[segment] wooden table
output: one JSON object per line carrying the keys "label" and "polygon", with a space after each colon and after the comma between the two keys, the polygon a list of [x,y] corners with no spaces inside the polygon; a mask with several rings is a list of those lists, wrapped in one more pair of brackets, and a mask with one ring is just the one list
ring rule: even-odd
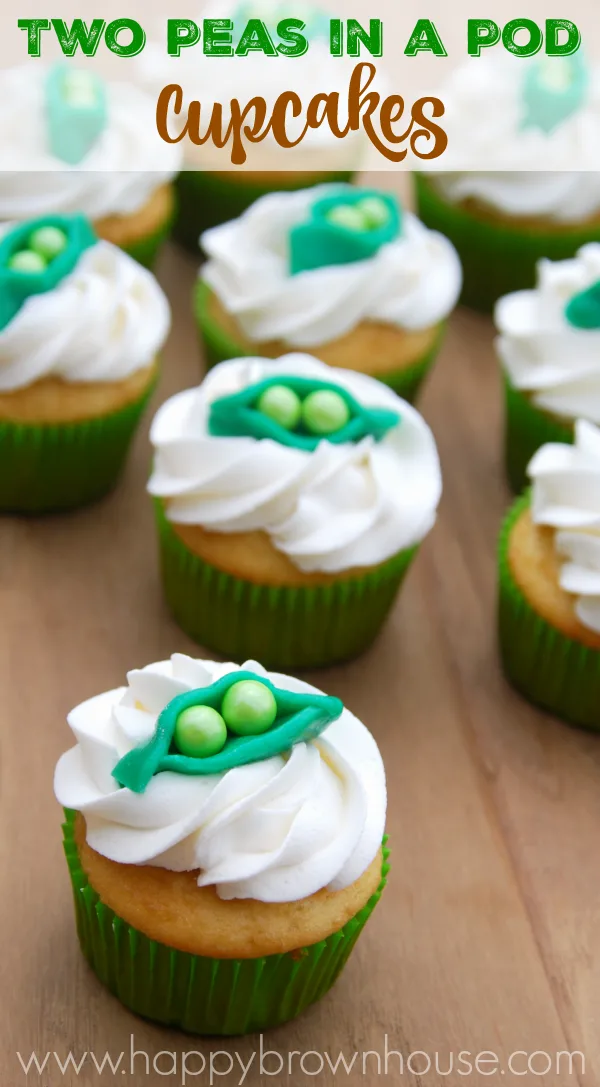
{"label": "wooden table", "polygon": [[[495,1083],[600,1084],[600,920],[600,741],[535,712],[508,689],[500,676],[495,640],[495,540],[508,497],[501,470],[501,399],[489,321],[459,311],[421,406],[437,437],[444,467],[445,491],[438,524],[423,548],[384,634],[370,653],[351,665],[308,677],[343,700],[366,722],[379,742],[387,765],[393,867],[388,890],[341,980],[325,1000],[298,1021],[269,1035],[267,1048],[288,1051],[361,1054],[349,1073],[306,1075],[292,1059],[292,1074],[260,1075],[254,1060],[245,1084],[380,1083],[375,1056],[363,1058],[361,1052],[390,1050],[438,1052],[442,1072],[461,1050],[495,1052],[505,1074],[481,1062],[480,1073],[418,1074],[426,1059],[417,1056],[401,1078],[397,1058],[389,1057],[388,1081],[427,1086]],[[160,1051],[201,1050],[207,1057],[224,1047],[247,1062],[259,1039],[200,1042],[144,1023],[125,1011],[97,982],[80,955],[74,931],[69,883],[61,852],[60,813],[52,792],[53,765],[72,740],[64,716],[79,700],[123,683],[125,670],[195,648],[170,620],[161,597],[152,514],[144,489],[149,463],[147,428],[139,435],[124,482],[109,500],[78,514],[36,521],[4,518],[0,523],[1,855],[2,859],[0,989],[4,1011],[0,1056],[0,1085],[180,1084],[168,1053],[147,1076],[143,1056],[130,1068],[130,1035],[152,1062]],[[164,254],[160,275],[173,303],[175,323],[155,404],[199,379],[202,370],[189,308],[195,263],[172,250]],[[510,1074],[505,1062],[514,1050],[584,1052],[586,1073]],[[116,1075],[96,1072],[89,1056],[79,1072],[60,1072],[53,1053],[63,1060],[70,1049],[78,1061],[84,1053],[124,1055]],[[41,1062],[50,1053],[44,1074],[24,1076],[16,1052],[26,1061],[35,1049]],[[236,1067],[213,1082],[237,1085],[243,1073]],[[319,1056],[304,1058],[308,1073],[319,1068]],[[186,1082],[209,1084],[208,1071]],[[548,1064],[542,1055],[532,1061],[539,1072]],[[519,1057],[514,1071],[523,1073],[527,1058]]]}

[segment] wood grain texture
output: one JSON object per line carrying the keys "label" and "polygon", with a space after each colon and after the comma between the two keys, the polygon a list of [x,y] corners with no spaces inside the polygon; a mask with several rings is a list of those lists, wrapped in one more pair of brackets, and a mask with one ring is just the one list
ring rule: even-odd
{"label": "wood grain texture", "polygon": [[[436,434],[444,466],[445,490],[439,521],[416,562],[388,626],[371,652],[356,663],[308,677],[347,703],[369,725],[384,752],[390,788],[389,828],[393,865],[388,891],[339,983],[324,1001],[295,1023],[269,1034],[266,1046],[287,1056],[291,1050],[338,1054],[387,1049],[439,1053],[442,1070],[459,1050],[494,1050],[503,1065],[514,1050],[583,1050],[587,1073],[534,1075],[398,1074],[398,1059],[390,1056],[387,1081],[425,1087],[503,1082],[562,1086],[600,1084],[599,898],[600,743],[535,712],[504,686],[498,667],[494,632],[495,538],[508,498],[501,471],[501,403],[489,321],[459,312],[420,406]],[[122,486],[102,504],[76,514],[42,520],[0,519],[0,861],[0,992],[4,1014],[0,1043],[1,1086],[181,1083],[181,1074],[146,1074],[143,1056],[130,1068],[130,1039],[153,1060],[159,1051],[200,1050],[205,1056],[225,1048],[234,1054],[235,1069],[213,1082],[238,1084],[242,1075],[235,1054],[246,1063],[259,1044],[256,1037],[228,1042],[199,1041],[148,1025],[126,1012],[97,982],[78,953],[68,879],[61,852],[60,812],[51,792],[54,763],[71,740],[64,715],[78,701],[123,682],[124,671],[179,651],[198,652],[169,619],[161,597],[151,507],[143,489],[150,461],[146,427],[139,436]],[[202,368],[189,309],[195,265],[173,250],[162,259],[161,276],[174,305],[175,321],[154,406],[176,391],[197,382]],[[292,1059],[292,1074],[260,1075],[256,1057],[245,1084],[380,1083],[376,1057],[359,1057],[350,1073],[306,1075]],[[42,1076],[22,1073],[16,1052],[26,1060],[35,1049],[41,1061],[47,1052],[125,1056],[116,1074],[96,1072],[88,1057],[80,1072],[61,1073],[52,1056]],[[157,1067],[168,1070],[173,1058],[162,1056]],[[208,1072],[187,1082],[208,1084]]]}

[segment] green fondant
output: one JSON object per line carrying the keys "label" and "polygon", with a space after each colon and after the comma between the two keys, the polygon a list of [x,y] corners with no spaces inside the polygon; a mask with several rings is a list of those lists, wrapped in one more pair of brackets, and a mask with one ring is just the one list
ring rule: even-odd
{"label": "green fondant", "polygon": [[590,287],[571,298],[565,308],[565,315],[568,321],[573,327],[583,330],[595,330],[600,329],[600,280]]}
{"label": "green fondant", "polygon": [[527,65],[523,86],[524,114],[522,128],[536,128],[546,133],[550,133],[580,109],[585,102],[588,95],[590,80],[589,70],[581,53],[577,52],[571,56],[546,58]]}
{"label": "green fondant", "polygon": [[231,686],[223,699],[222,712],[228,729],[238,736],[261,735],[272,727],[277,717],[278,709],[276,700],[271,690],[264,683],[254,680],[240,681]]}
{"label": "green fondant", "polygon": [[294,391],[284,385],[273,384],[261,396],[256,406],[258,411],[267,416],[286,430],[294,430],[300,421],[302,412],[302,402]]}
{"label": "green fondant", "polygon": [[[82,216],[58,216],[50,216],[20,224],[5,234],[0,241],[0,331],[12,320],[28,297],[53,290],[75,267],[83,252],[97,243],[97,238],[89,222]],[[31,240],[41,228],[52,227],[64,233],[68,240],[67,245],[50,261],[30,270],[11,267],[16,257],[27,251],[34,257],[34,253],[30,248]]]}
{"label": "green fondant", "polygon": [[[379,442],[387,432],[400,424],[402,416],[388,409],[368,408],[362,406],[347,390],[330,382],[294,376],[281,375],[276,378],[270,378],[232,395],[220,398],[212,403],[208,423],[209,432],[216,437],[252,437],[258,440],[270,439],[286,446],[306,451],[314,451],[323,438],[335,444],[358,442],[369,435]],[[275,385],[284,385],[296,393],[302,401],[317,391],[333,392],[343,400],[350,414],[347,424],[334,433],[321,437],[307,432],[301,422],[301,428],[296,431],[287,430],[271,418],[257,410],[257,405],[266,391]]]}
{"label": "green fondant", "polygon": [[322,390],[311,393],[304,401],[302,407],[302,422],[309,433],[319,437],[329,437],[340,431],[348,424],[350,417],[349,408],[344,398],[337,392],[329,390]]}
{"label": "green fondant", "polygon": [[290,271],[292,275],[325,267],[351,263],[371,259],[382,246],[395,240],[401,233],[401,209],[395,196],[374,191],[359,189],[349,185],[340,185],[329,195],[313,203],[309,220],[296,225],[290,230],[289,245]]}
{"label": "green fondant", "polygon": [[103,82],[94,71],[72,69],[67,64],[58,64],[51,69],[46,80],[46,115],[48,139],[51,152],[58,159],[71,166],[80,164],[93,148],[106,127],[108,117],[107,96]]}
{"label": "green fondant", "polygon": [[182,712],[176,720],[173,739],[174,746],[180,754],[195,758],[204,758],[219,753],[223,748],[227,740],[227,726],[221,714],[214,708],[207,706],[192,706]]}
{"label": "green fondant", "polygon": [[[334,720],[340,716],[344,707],[339,699],[323,695],[299,694],[277,688],[268,680],[248,671],[238,671],[225,676],[208,687],[183,693],[170,701],[159,716],[154,736],[148,743],[132,750],[120,760],[112,773],[118,783],[136,793],[144,792],[153,776],[161,771],[170,771],[193,776],[201,776],[221,773],[236,767],[263,760],[288,751],[297,743],[313,740]],[[173,752],[173,740],[177,719],[182,712],[193,706],[203,705],[219,710],[229,689],[243,680],[258,681],[269,688],[276,699],[277,715],[273,728],[262,735],[241,736],[228,740],[223,750],[218,754],[204,758],[193,758]]]}

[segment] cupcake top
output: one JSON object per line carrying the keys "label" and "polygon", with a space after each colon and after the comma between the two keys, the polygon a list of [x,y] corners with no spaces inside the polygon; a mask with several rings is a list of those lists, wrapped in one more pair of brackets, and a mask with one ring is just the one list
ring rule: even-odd
{"label": "cupcake top", "polygon": [[543,260],[538,264],[538,281],[535,289],[516,292],[501,299],[496,307],[495,320],[500,334],[497,345],[500,360],[513,386],[531,395],[532,402],[540,408],[570,419],[581,417],[600,423],[600,244],[589,244],[581,249],[575,259],[558,262]]}
{"label": "cupcake top", "polygon": [[88,221],[81,216],[52,216],[25,223],[7,231],[0,239],[0,393],[23,388],[43,378],[56,377],[69,382],[118,382],[152,363],[168,334],[170,319],[169,304],[153,275],[117,247],[98,239]]}
{"label": "cupcake top", "polygon": [[0,145],[2,149],[2,169],[0,173],[0,221],[22,220],[46,214],[83,214],[96,221],[111,215],[129,215],[143,208],[157,187],[172,178],[180,167],[181,153],[179,145],[166,145],[156,132],[154,99],[129,82],[104,84],[91,70],[78,70],[67,64],[50,69],[39,61],[0,72]]}
{"label": "cupcake top", "polygon": [[199,525],[210,531],[229,533],[263,530],[302,572],[333,572],[376,565],[421,541],[433,526],[441,493],[441,472],[433,434],[417,411],[376,380],[358,373],[332,368],[309,356],[292,354],[275,361],[254,358],[234,360],[217,365],[198,388],[177,394],[160,408],[150,430],[156,457],[148,491],[165,501],[167,519],[175,523]]}
{"label": "cupcake top", "polygon": [[581,624],[600,634],[600,428],[586,421],[577,421],[575,429],[575,442],[573,446],[555,443],[546,444],[536,454],[529,465],[528,472],[532,482],[532,517],[535,524],[551,527],[556,530],[555,543],[557,553],[563,561],[560,572],[560,587],[576,597],[575,612]]}
{"label": "cupcake top", "polygon": [[157,866],[173,871],[198,871],[198,886],[215,886],[221,899],[250,898],[266,902],[297,902],[321,889],[340,890],[355,882],[376,858],[384,832],[386,797],[383,763],[374,740],[363,724],[337,699],[325,696],[305,682],[279,674],[268,674],[256,661],[239,666],[197,660],[175,653],[170,660],[127,673],[127,686],[94,697],[75,708],[67,719],[78,743],[58,760],[54,784],[58,802],[85,815],[88,845],[117,863]]}
{"label": "cupcake top", "polygon": [[582,221],[600,212],[600,74],[587,68],[580,52],[570,57],[522,59],[505,52],[475,59],[458,69],[441,93],[446,107],[444,122],[450,140],[443,168],[428,175],[448,200],[456,203],[472,197],[507,215],[517,217],[542,217],[566,223]]}
{"label": "cupcake top", "polygon": [[235,317],[246,336],[255,343],[280,339],[297,348],[312,348],[343,336],[364,321],[384,322],[408,331],[430,328],[448,316],[459,296],[462,276],[459,259],[451,243],[441,235],[428,230],[412,215],[403,211],[393,196],[345,185],[325,185],[297,192],[271,194],[257,201],[240,218],[206,232],[200,241],[209,259],[199,273],[231,315]]}

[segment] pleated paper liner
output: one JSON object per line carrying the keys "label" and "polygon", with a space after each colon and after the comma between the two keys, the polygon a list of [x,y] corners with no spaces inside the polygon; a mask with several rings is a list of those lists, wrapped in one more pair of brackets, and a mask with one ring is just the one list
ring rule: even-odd
{"label": "pleated paper liner", "polygon": [[530,499],[526,493],[513,505],[502,528],[499,547],[499,641],[503,670],[510,683],[528,700],[572,725],[594,730],[600,729],[600,652],[567,637],[536,613],[513,578],[508,561],[509,538],[515,524],[528,507]]}
{"label": "pleated paper liner", "polygon": [[[210,313],[208,303],[211,289],[199,278],[194,293],[194,309],[202,347],[208,369],[223,361],[248,356],[249,352],[224,331]],[[438,354],[445,331],[445,322],[432,348],[421,358],[409,366],[397,371],[379,374],[376,379],[392,388],[396,394],[410,403],[414,401]],[[307,353],[319,358],[319,347],[308,349]]]}
{"label": "pleated paper liner", "polygon": [[574,425],[536,407],[525,393],[515,388],[509,380],[505,377],[505,463],[507,478],[511,488],[515,494],[520,494],[528,484],[526,469],[533,456],[542,445],[551,442],[560,442],[572,445],[574,438]]}
{"label": "pleated paper liner", "polygon": [[48,425],[0,422],[0,512],[38,514],[62,511],[79,507],[101,498],[115,486],[122,471],[131,441],[154,387],[154,382],[138,400],[111,414],[81,422]]}
{"label": "pleated paper liner", "polygon": [[252,178],[250,173],[227,171],[220,172],[183,170],[176,181],[178,212],[173,232],[176,240],[193,254],[200,256],[200,235],[206,230],[237,218],[258,199],[273,192],[291,192],[310,187],[316,184],[350,182],[353,176],[351,172],[336,172],[321,174],[292,174],[288,172],[271,172],[266,175],[267,179],[260,182]]}
{"label": "pleated paper liner", "polygon": [[167,602],[176,621],[186,634],[199,644],[233,661],[258,660],[268,668],[282,671],[331,665],[357,656],[371,644],[384,622],[417,549],[409,549],[359,577],[325,586],[288,588],[263,586],[237,578],[210,565],[186,547],[167,520],[161,502],[155,501],[164,589]]}
{"label": "pleated paper liner", "polygon": [[573,257],[579,248],[586,243],[600,240],[600,222],[557,224],[554,230],[519,223],[517,219],[503,221],[485,218],[460,206],[452,204],[437,192],[426,174],[416,174],[415,178],[418,214],[425,225],[445,235],[455,246],[462,262],[464,279],[461,301],[472,308],[487,313],[491,312],[496,301],[505,294],[535,286],[537,261],[545,257],[555,262]]}
{"label": "pleated paper liner", "polygon": [[363,928],[381,897],[389,870],[389,851],[384,838],[381,881],[377,891],[357,914],[338,931],[316,944],[293,952],[252,959],[213,959],[182,952],[152,940],[129,925],[104,904],[91,886],[81,865],[74,835],[75,812],[65,811],[64,848],[72,883],[78,936],[83,953],[101,982],[129,1009],[142,1017],[192,1033],[204,1035],[238,1035],[265,1030],[294,1018],[326,994],[340,974]]}

